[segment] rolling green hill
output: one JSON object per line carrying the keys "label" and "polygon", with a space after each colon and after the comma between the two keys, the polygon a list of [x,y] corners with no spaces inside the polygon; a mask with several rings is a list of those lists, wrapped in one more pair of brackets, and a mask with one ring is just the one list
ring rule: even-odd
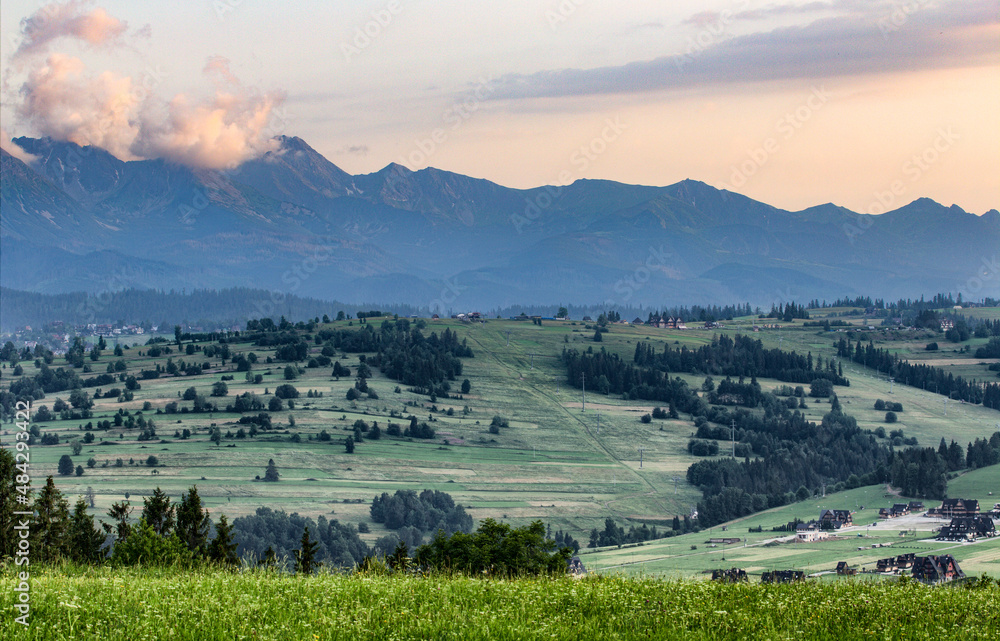
{"label": "rolling green hill", "polygon": [[[123,352],[128,374],[167,366],[168,359],[210,363],[204,374],[143,380],[132,401],[98,398],[92,419],[45,421],[40,429],[60,436],[60,444],[31,447],[31,470],[36,487],[49,474],[72,500],[93,488],[95,514],[102,516],[112,503],[128,497],[134,505],[158,486],[175,498],[194,483],[214,515],[241,516],[264,506],[371,526],[364,538],[370,543],[388,532],[369,518],[368,507],[373,495],[403,489],[448,491],[476,520],[492,516],[520,525],[538,519],[570,533],[585,546],[592,528],[603,528],[607,517],[624,527],[645,523],[665,529],[675,516],[688,514],[702,494],[685,480],[685,471],[696,459],[686,448],[695,427],[688,417],[639,421],[654,405],[569,388],[559,355],[564,347],[604,349],[630,360],[638,341],[652,342],[655,348],[704,345],[716,333],[750,332],[752,319],[738,319],[722,329],[675,331],[615,324],[598,345],[592,329],[577,321],[463,323],[456,320],[427,321],[426,334],[451,328],[475,353],[451,387],[454,398],[433,400],[381,375],[376,367],[367,383],[379,398],[345,399],[354,377],[332,378],[329,367],[304,368],[296,380],[284,380],[285,362],[266,363],[275,350],[237,341],[229,344],[233,354],[256,352],[259,383],[248,383],[231,362],[199,355],[206,344],[194,343],[195,355],[174,354],[151,357],[141,345]],[[866,429],[901,429],[921,445],[936,447],[942,437],[964,444],[995,432],[1000,412],[969,404],[949,403],[945,417],[942,396],[896,384],[892,388],[876,374],[850,364],[844,368],[852,386],[836,389],[843,407]],[[695,574],[718,564],[719,550],[704,549],[705,531],[628,549],[585,555],[585,563],[595,569],[622,566],[629,571]],[[302,394],[292,409],[270,412],[276,429],[237,439],[239,413],[191,413],[191,403],[180,398],[189,387],[223,407],[241,393],[252,392],[268,402],[277,386],[290,381]],[[774,525],[813,514],[820,507],[865,505],[867,511],[891,503],[884,487],[866,487],[753,515],[732,528],[745,538],[747,527]],[[343,443],[357,421],[407,424],[410,414],[427,423],[437,432],[432,440],[387,437],[362,442],[348,455]],[[822,334],[797,322],[757,334],[766,345],[833,356],[836,333]],[[156,422],[156,439],[138,440],[140,429],[91,430],[96,438],[72,456],[70,441],[84,438],[87,421],[111,420],[120,409]],[[857,546],[850,542],[825,547],[836,552],[803,562],[760,546],[747,547],[754,567],[799,566],[818,571]],[[958,476],[949,492],[984,499],[999,486],[995,467]],[[873,406],[879,397],[904,403],[898,423],[890,426]],[[57,461],[65,453],[85,469],[82,476],[57,476]],[[969,566],[999,575],[995,545],[975,549],[994,550]],[[803,413],[817,422],[829,411],[829,402],[810,399]],[[282,476],[277,484],[257,481],[273,458]],[[84,360],[96,375],[116,359],[107,349],[96,361]],[[334,357],[355,372],[360,355],[337,351]],[[229,376],[227,397],[210,398],[211,385]],[[509,425],[495,434],[488,429],[494,415],[508,419]],[[67,392],[51,394],[35,404],[52,408],[55,398],[69,399]],[[323,328],[357,329],[357,321],[338,321]],[[11,442],[14,426],[5,423],[2,433],[5,446]],[[877,554],[850,555],[851,562],[870,562]],[[878,533],[877,541],[899,540],[896,532]],[[463,378],[471,381],[469,394],[456,393]],[[930,550],[918,534],[906,544]],[[218,446],[208,438],[215,427],[223,434]],[[697,388],[703,377],[679,373]],[[10,367],[1,370],[4,389],[11,381]],[[37,372],[32,362],[23,362],[24,376]],[[780,382],[761,378],[763,389],[775,388]],[[165,414],[168,403],[177,403],[181,411]],[[159,461],[154,468],[144,464],[151,454]],[[650,563],[631,563],[640,552]],[[317,440],[323,430],[332,435],[331,441]],[[321,350],[310,342],[313,357]]]}

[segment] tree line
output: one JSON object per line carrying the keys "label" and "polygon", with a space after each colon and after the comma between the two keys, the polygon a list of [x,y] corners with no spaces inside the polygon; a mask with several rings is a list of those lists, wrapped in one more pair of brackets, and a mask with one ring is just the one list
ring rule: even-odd
{"label": "tree line", "polygon": [[676,349],[666,344],[662,352],[656,352],[651,344],[644,342],[637,343],[633,359],[636,365],[668,372],[679,372],[737,377],[752,377],[773,378],[785,382],[807,384],[818,378],[830,380],[835,385],[849,386],[849,380],[843,376],[842,367],[831,359],[824,364],[821,356],[816,356],[815,363],[811,352],[804,355],[791,351],[764,348],[762,341],[737,333],[733,338],[726,335],[713,336],[712,342],[695,349],[689,349],[686,345]]}

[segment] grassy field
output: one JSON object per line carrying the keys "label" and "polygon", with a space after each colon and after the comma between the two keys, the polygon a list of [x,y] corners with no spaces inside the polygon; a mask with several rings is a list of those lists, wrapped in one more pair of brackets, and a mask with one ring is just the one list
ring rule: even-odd
{"label": "grassy field", "polygon": [[8,568],[0,580],[0,637],[11,640],[92,639],[134,641],[157,639],[210,641],[218,639],[479,639],[748,639],[994,639],[1000,620],[998,585],[973,589],[954,587],[929,588],[915,583],[881,583],[859,580],[831,584],[819,582],[791,585],[733,585],[614,577],[499,580],[435,577],[429,578],[320,575],[304,577],[258,572],[240,573],[102,568],[66,575],[65,569],[32,575],[29,627],[14,622],[15,581]]}
{"label": "grassy field", "polygon": [[[209,441],[209,431],[214,424],[226,435],[237,431],[237,414],[156,414],[171,400],[190,407],[178,397],[191,385],[204,395],[225,375],[232,375],[228,398],[210,399],[223,406],[245,390],[266,396],[282,383],[285,363],[265,364],[271,349],[236,343],[233,352],[255,352],[260,359],[253,372],[264,375],[261,384],[247,384],[228,361],[223,368],[215,357],[210,370],[198,377],[164,377],[144,382],[131,403],[99,398],[92,421],[108,419],[122,407],[134,413],[150,403],[143,415],[157,422],[157,441],[137,441],[138,430],[93,431],[97,439],[72,460],[85,468],[84,476],[55,477],[71,501],[91,488],[95,496],[94,514],[102,517],[111,504],[128,496],[134,505],[158,485],[175,498],[194,483],[213,515],[241,516],[263,506],[354,523],[367,522],[372,531],[364,536],[370,543],[387,532],[369,519],[368,503],[375,494],[400,489],[437,489],[450,493],[476,520],[492,516],[520,525],[538,518],[586,543],[589,532],[610,517],[622,525],[641,522],[662,523],[689,512],[701,496],[685,479],[685,470],[696,460],[685,448],[694,430],[688,416],[644,424],[638,419],[654,405],[586,392],[568,386],[559,355],[564,348],[605,349],[630,360],[638,341],[694,347],[710,341],[714,333],[750,332],[754,319],[729,321],[723,329],[676,331],[615,325],[601,343],[593,343],[593,330],[580,321],[531,323],[495,320],[470,325],[453,320],[429,321],[427,332],[452,328],[473,347],[475,358],[464,360],[464,375],[473,386],[465,398],[430,401],[428,397],[410,393],[376,371],[369,383],[380,399],[345,400],[354,378],[332,379],[329,367],[309,369],[293,383],[302,394],[292,410],[271,413],[277,429],[248,439],[224,438],[219,447]],[[892,385],[876,372],[845,363],[851,387],[836,389],[845,408],[865,428],[901,429],[924,445],[936,446],[942,437],[963,444],[998,430],[1000,412],[956,402],[897,383]],[[355,420],[406,423],[392,413],[430,421],[437,434],[433,440],[387,438],[361,443],[352,455],[342,445]],[[792,323],[755,333],[766,345],[831,357],[839,335]],[[31,447],[32,475],[37,484],[55,471],[60,456],[71,453],[69,443]],[[903,337],[883,345],[945,362],[956,357],[946,350],[923,353],[921,340]],[[897,425],[888,426],[873,405],[878,397],[904,403]],[[83,420],[45,422],[43,431],[80,439]],[[956,480],[951,496],[997,487],[995,476],[971,481]],[[168,361],[138,356],[141,346],[125,351],[130,374]],[[256,481],[272,457],[283,478],[276,484]],[[818,421],[829,409],[828,403],[808,401],[807,417]],[[495,414],[508,418],[511,426],[494,435],[486,429]],[[107,349],[97,362],[87,361],[96,375],[115,359]],[[338,355],[352,370],[358,365],[358,354]],[[13,425],[2,425],[3,445],[11,444]],[[331,442],[314,440],[322,429],[334,436]],[[175,431],[191,429],[191,439],[174,438]],[[154,469],[143,464],[151,454],[160,462]],[[680,573],[701,571],[677,562]],[[174,359],[205,361],[203,357],[174,355]],[[770,389],[780,383],[762,378],[761,385]],[[37,403],[51,406],[57,393]],[[695,386],[702,377],[685,376]],[[27,361],[26,375],[36,371]],[[662,545],[679,545],[680,538]]]}

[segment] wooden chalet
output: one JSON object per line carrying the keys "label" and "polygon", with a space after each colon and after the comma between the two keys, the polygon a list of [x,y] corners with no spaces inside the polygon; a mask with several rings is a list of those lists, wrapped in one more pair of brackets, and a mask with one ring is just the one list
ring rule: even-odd
{"label": "wooden chalet", "polygon": [[929,556],[916,558],[911,573],[913,578],[925,583],[932,584],[947,582],[965,577],[953,555],[927,555]]}
{"label": "wooden chalet", "polygon": [[929,509],[926,516],[934,516],[946,518],[963,517],[970,517],[979,514],[979,507],[978,500],[974,499],[966,499],[957,498],[953,499],[944,499],[940,507]]}
{"label": "wooden chalet", "polygon": [[884,573],[889,572],[897,572],[901,570],[911,568],[915,561],[915,553],[908,553],[894,557],[890,557],[878,560],[876,564],[876,571]]}
{"label": "wooden chalet", "polygon": [[848,562],[844,561],[840,561],[837,565],[836,570],[837,575],[844,576],[852,576],[857,574],[857,568],[853,568],[849,566]]}
{"label": "wooden chalet", "polygon": [[640,318],[636,317],[632,322],[632,325],[644,325],[645,323]]}
{"label": "wooden chalet", "polygon": [[890,508],[881,508],[879,511],[879,517],[885,519],[895,518],[909,514],[911,510],[909,504],[905,503],[896,503]]}
{"label": "wooden chalet", "polygon": [[673,318],[675,317],[656,315],[651,315],[646,323],[651,326],[662,329],[687,329],[685,323],[679,317]]}
{"label": "wooden chalet", "polygon": [[942,527],[936,539],[946,541],[975,541],[981,538],[991,538],[997,536],[997,531],[992,518],[987,515],[980,514],[972,517],[956,517],[952,519],[949,525]]}
{"label": "wooden chalet", "polygon": [[820,511],[820,515],[818,520],[820,525],[823,529],[839,529],[842,527],[852,526],[853,522],[852,518],[853,512],[849,510],[835,510],[825,509]]}
{"label": "wooden chalet", "polygon": [[910,512],[916,512],[924,510],[925,507],[923,502],[919,501],[910,501],[908,505]]}
{"label": "wooden chalet", "polygon": [[730,569],[717,569],[712,571],[712,580],[727,583],[748,582],[748,575],[744,569],[735,567]]}
{"label": "wooden chalet", "polygon": [[778,570],[774,571],[766,571],[761,574],[761,583],[788,583],[804,581],[805,575],[804,571],[788,570]]}

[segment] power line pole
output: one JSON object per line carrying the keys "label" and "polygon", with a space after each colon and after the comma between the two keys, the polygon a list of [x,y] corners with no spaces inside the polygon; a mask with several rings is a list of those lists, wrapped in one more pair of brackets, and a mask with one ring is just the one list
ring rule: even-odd
{"label": "power line pole", "polygon": [[639,448],[640,458],[640,469],[642,469],[643,463],[643,448],[641,447]]}
{"label": "power line pole", "polygon": [[735,457],[735,420],[731,420],[732,438],[732,455],[734,459]]}
{"label": "power line pole", "polygon": [[582,393],[582,412],[585,412],[585,374],[581,373]]}
{"label": "power line pole", "polygon": [[510,331],[511,330],[506,330],[507,337],[506,346],[509,347]]}

